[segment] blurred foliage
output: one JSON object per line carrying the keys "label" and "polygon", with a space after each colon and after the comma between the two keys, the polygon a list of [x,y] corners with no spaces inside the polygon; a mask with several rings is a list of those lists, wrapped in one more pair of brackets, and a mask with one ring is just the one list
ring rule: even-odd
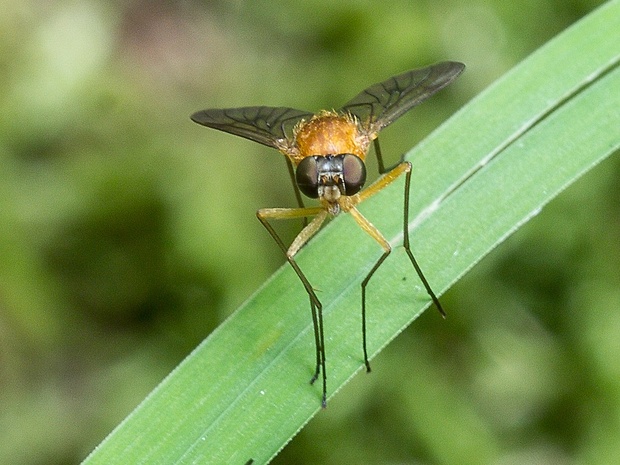
{"label": "blurred foliage", "polygon": [[[401,71],[446,59],[464,61],[469,68],[459,82],[384,132],[384,153],[401,154],[417,141],[398,139],[398,125],[416,124],[420,139],[458,107],[546,41],[603,2],[589,0],[445,1],[337,2],[314,0],[299,3],[210,1],[161,2],[25,1],[6,0],[0,17],[0,313],[0,464],[77,464],[184,356],[285,261],[253,215],[258,207],[294,205],[283,158],[263,147],[192,124],[188,114],[205,107],[266,104],[313,110],[338,106],[366,86]],[[568,190],[478,266],[442,298],[450,313],[445,323],[430,311],[375,359],[372,376],[357,376],[273,463],[486,463],[485,458],[503,456],[502,463],[618,463],[620,459],[620,315],[620,240],[620,165],[614,156]],[[286,234],[292,238],[298,225],[291,224]]]}

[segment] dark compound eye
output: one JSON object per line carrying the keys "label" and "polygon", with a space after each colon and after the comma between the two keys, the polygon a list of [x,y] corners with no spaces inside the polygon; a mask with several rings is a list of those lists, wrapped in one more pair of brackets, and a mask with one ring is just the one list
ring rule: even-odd
{"label": "dark compound eye", "polygon": [[364,184],[366,179],[366,169],[362,160],[354,154],[343,154],[342,157],[343,177],[345,189],[345,194],[349,196],[353,195],[360,191]]}
{"label": "dark compound eye", "polygon": [[318,174],[318,162],[317,164],[318,157],[314,156],[309,156],[302,160],[297,167],[296,172],[296,183],[302,193],[310,198],[318,198],[319,175]]}

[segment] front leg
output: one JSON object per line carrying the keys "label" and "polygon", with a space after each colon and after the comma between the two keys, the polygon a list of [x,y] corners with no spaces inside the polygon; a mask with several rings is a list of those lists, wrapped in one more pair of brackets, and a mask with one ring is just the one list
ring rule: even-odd
{"label": "front leg", "polygon": [[[316,361],[315,372],[310,382],[313,384],[322,370],[322,394],[322,407],[326,408],[326,380],[325,343],[324,339],[322,305],[308,279],[295,261],[294,257],[299,250],[320,228],[327,216],[327,212],[322,207],[311,207],[307,208],[270,208],[258,210],[257,217],[278,245],[285,255],[287,260],[301,281],[309,297],[314,331],[316,352]],[[267,219],[291,219],[311,216],[317,215],[298,235],[288,249]]]}

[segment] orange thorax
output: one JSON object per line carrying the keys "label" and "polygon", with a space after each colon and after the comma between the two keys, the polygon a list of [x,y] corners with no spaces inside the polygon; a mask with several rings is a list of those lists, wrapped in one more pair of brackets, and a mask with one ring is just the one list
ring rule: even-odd
{"label": "orange thorax", "polygon": [[321,112],[310,120],[302,122],[295,130],[295,139],[297,148],[299,152],[300,160],[308,156],[319,155],[319,156],[345,154],[349,153],[356,155],[364,161],[367,146],[362,141],[356,121],[352,117],[331,112]]}

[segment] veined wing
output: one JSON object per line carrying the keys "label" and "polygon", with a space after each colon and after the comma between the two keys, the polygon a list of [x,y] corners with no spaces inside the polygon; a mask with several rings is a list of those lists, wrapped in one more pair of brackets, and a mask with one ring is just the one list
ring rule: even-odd
{"label": "veined wing", "polygon": [[456,62],[441,62],[425,68],[411,70],[369,87],[360,93],[344,105],[339,111],[348,112],[357,117],[364,128],[372,135],[376,135],[379,131],[393,122],[403,114],[452,82],[464,69],[466,65]]}
{"label": "veined wing", "polygon": [[257,106],[223,109],[207,109],[195,113],[190,117],[196,123],[249,139],[267,146],[279,149],[282,144],[277,142],[292,139],[292,128],[302,119],[310,119],[313,115],[312,113],[285,107],[273,107]]}

